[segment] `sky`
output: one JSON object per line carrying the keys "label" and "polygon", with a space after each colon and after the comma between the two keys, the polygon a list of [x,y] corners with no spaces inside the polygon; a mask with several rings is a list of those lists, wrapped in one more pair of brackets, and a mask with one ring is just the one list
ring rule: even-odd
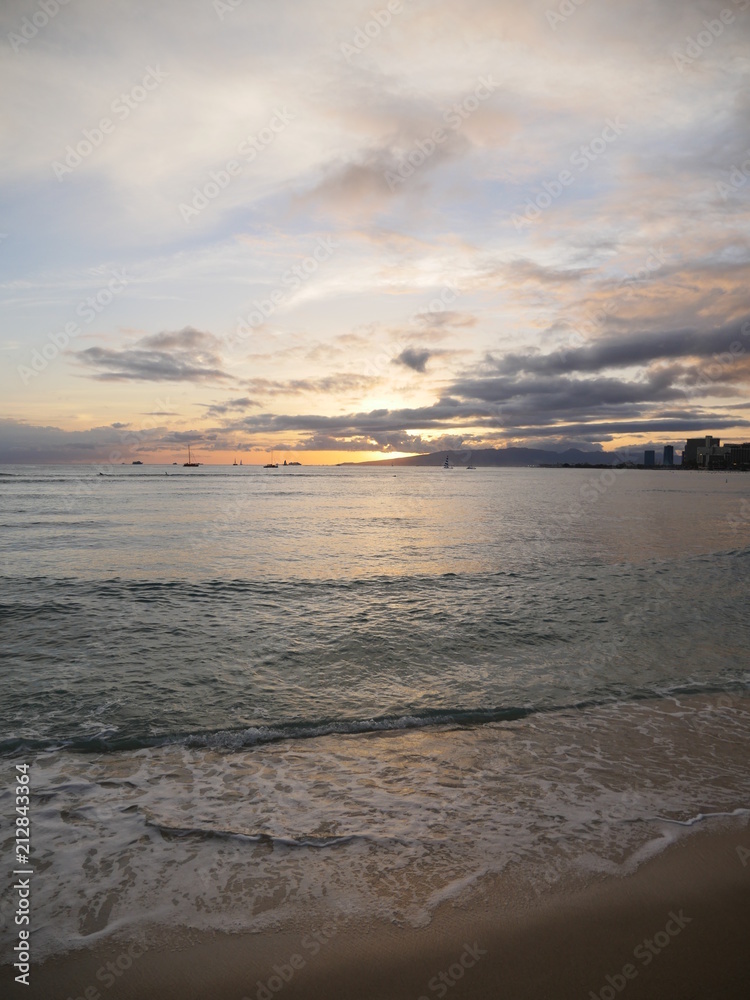
{"label": "sky", "polygon": [[185,460],[188,443],[199,462],[265,462],[270,455],[306,464],[364,460],[441,450],[514,446],[615,451],[656,447],[709,433],[728,441],[750,440],[750,0],[515,0],[317,0],[143,0],[7,0],[0,9],[0,297],[0,462],[168,462]]}

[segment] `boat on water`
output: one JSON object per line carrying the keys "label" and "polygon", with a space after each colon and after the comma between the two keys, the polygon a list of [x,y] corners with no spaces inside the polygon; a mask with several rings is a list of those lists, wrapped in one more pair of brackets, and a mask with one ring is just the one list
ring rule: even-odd
{"label": "boat on water", "polygon": [[272,450],[271,462],[264,465],[263,468],[268,469],[278,469],[278,463],[274,463],[273,458],[274,460],[274,454]]}
{"label": "boat on water", "polygon": [[194,463],[192,462],[190,446],[189,444],[188,449],[188,463],[183,463],[183,467],[198,467],[201,465],[198,462]]}
{"label": "boat on water", "polygon": [[443,465],[443,469],[446,470],[452,470],[453,468],[454,467],[450,464],[450,460],[449,455],[446,455],[445,461]]}
{"label": "boat on water", "polygon": [[132,461],[131,465],[143,465],[143,462],[139,460]]}
{"label": "boat on water", "polygon": [[237,466],[238,464],[236,458],[235,458],[233,462],[233,466]]}
{"label": "boat on water", "polygon": [[471,454],[469,454],[469,458],[468,463],[466,467],[467,470],[476,470],[476,466],[473,463],[471,456]]}

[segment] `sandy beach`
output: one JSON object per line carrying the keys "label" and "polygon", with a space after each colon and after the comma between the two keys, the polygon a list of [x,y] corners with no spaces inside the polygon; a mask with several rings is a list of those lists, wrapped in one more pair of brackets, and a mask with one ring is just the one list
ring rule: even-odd
{"label": "sandy beach", "polygon": [[602,879],[582,890],[555,893],[535,902],[514,898],[510,884],[470,906],[444,906],[426,928],[325,922],[269,935],[189,935],[155,947],[122,939],[32,968],[30,988],[17,986],[11,994],[50,1000],[152,1000],[179,996],[183,1000],[266,1000],[274,996],[312,1000],[325,997],[346,1000],[410,1000],[437,997],[515,1000],[645,998],[696,1000],[745,998],[750,977],[750,954],[746,946],[750,929],[750,835],[747,824],[731,821],[718,831],[689,835],[627,877]]}

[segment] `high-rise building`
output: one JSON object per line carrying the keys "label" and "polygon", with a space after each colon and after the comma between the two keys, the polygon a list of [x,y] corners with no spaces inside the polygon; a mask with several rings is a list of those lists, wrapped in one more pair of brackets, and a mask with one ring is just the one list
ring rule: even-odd
{"label": "high-rise building", "polygon": [[665,445],[663,451],[663,465],[666,467],[672,467],[674,464],[674,447],[670,445]]}
{"label": "high-rise building", "polygon": [[686,446],[682,454],[682,461],[683,467],[694,468],[700,464],[699,459],[698,450],[703,449],[704,455],[707,448],[710,452],[711,448],[720,446],[720,440],[708,435],[702,438],[687,439]]}
{"label": "high-rise building", "polygon": [[655,457],[656,453],[655,450],[645,450],[644,453],[644,465],[647,467],[654,467],[656,463],[655,462]]}
{"label": "high-rise building", "polygon": [[720,446],[715,444],[710,447],[698,448],[697,457],[697,467],[712,470],[736,469],[741,470],[750,468],[750,444],[744,443],[742,444],[727,444]]}
{"label": "high-rise building", "polygon": [[750,470],[750,443],[745,443],[729,445],[729,453],[727,465],[728,468],[743,470]]}

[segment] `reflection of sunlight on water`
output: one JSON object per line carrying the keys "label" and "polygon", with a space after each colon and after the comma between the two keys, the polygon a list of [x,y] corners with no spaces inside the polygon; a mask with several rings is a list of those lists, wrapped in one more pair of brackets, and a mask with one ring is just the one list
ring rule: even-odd
{"label": "reflection of sunlight on water", "polygon": [[[13,531],[5,532],[3,546],[11,572],[25,573],[25,552],[32,550],[38,570],[52,575],[111,576],[199,579],[217,575],[232,578],[284,578],[331,579],[430,574],[514,571],[589,558],[610,562],[637,562],[739,547],[750,543],[750,523],[732,517],[746,493],[743,476],[627,471],[617,476],[600,470],[502,469],[455,470],[400,468],[273,470],[246,468],[238,476],[232,468],[199,475],[132,475],[126,469],[98,481],[99,489],[75,495],[75,486],[93,475],[88,469],[66,467],[63,472],[42,472],[35,481],[3,487],[22,502],[26,493],[41,512],[32,530],[19,514],[24,546],[13,545]],[[686,523],[710,523],[711,533],[686,530]],[[59,496],[73,497],[63,516]],[[60,520],[79,522],[78,528],[55,524]]]}
{"label": "reflection of sunlight on water", "polygon": [[[20,667],[5,680],[0,722],[13,741],[38,740],[36,842],[45,879],[36,903],[64,938],[90,933],[100,912],[111,922],[143,916],[204,926],[275,922],[301,902],[321,901],[423,924],[438,899],[469,890],[481,874],[524,869],[531,885],[545,887],[574,871],[609,871],[671,836],[674,825],[746,800],[747,713],[732,693],[747,687],[749,522],[731,520],[745,493],[744,477],[630,472],[603,480],[599,470],[305,470],[304,474],[242,470],[242,475],[118,476],[62,504],[85,469],[30,473],[2,490],[13,495],[0,543],[7,567],[0,595],[13,629],[5,650]],[[718,702],[683,699],[685,692],[723,691]],[[73,739],[80,754],[59,751]],[[592,480],[605,488],[584,495]]]}

